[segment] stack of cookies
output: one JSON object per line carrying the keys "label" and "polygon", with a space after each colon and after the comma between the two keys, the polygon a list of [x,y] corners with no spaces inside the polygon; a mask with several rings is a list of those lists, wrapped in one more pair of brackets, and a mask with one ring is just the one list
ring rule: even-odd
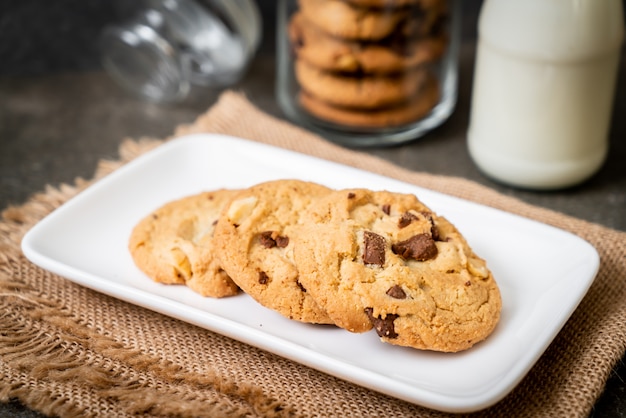
{"label": "stack of cookies", "polygon": [[298,0],[299,8],[291,17],[288,30],[291,45],[295,55],[293,63],[295,77],[300,87],[299,101],[303,108],[317,118],[342,125],[367,128],[381,128],[398,126],[413,122],[425,116],[440,100],[439,82],[430,69],[430,65],[438,61],[446,51],[447,39],[442,27],[448,13],[446,0]]}
{"label": "stack of cookies", "polygon": [[262,305],[288,318],[307,323],[336,325],[351,332],[360,333],[374,329],[383,342],[419,349],[452,352],[468,349],[491,334],[500,318],[501,299],[498,287],[484,260],[475,254],[459,231],[443,217],[437,215],[413,195],[364,189],[333,190],[319,184],[297,180],[277,180],[259,184],[243,190],[220,190],[202,193],[166,204],[139,222],[131,234],[129,248],[137,266],[157,282],[186,284],[203,295],[218,297],[232,295],[242,290]]}

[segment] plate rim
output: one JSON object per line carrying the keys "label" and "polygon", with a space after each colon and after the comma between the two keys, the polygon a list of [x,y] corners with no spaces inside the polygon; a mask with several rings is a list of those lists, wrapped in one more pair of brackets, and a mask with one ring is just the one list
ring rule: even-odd
{"label": "plate rim", "polygon": [[[474,412],[496,404],[512,391],[540,358],[578,306],[596,277],[600,262],[598,252],[589,242],[570,232],[545,223],[478,203],[419,186],[405,181],[291,150],[228,135],[210,134],[193,134],[176,137],[139,156],[111,173],[95,181],[87,188],[69,199],[30,228],[22,239],[21,248],[27,259],[42,268],[80,285],[125,301],[219,333],[225,336],[273,353],[325,373],[387,395],[440,411],[457,413]],[[344,364],[340,360],[309,350],[315,362],[302,358],[303,347],[231,320],[194,307],[186,307],[180,302],[141,289],[115,282],[104,277],[98,277],[49,257],[36,248],[43,228],[63,216],[68,207],[99,192],[103,185],[131,175],[134,170],[140,170],[144,164],[149,164],[157,155],[166,154],[173,148],[186,147],[195,147],[198,142],[204,143],[208,140],[235,142],[261,148],[286,155],[291,155],[343,167],[376,176],[419,190],[463,202],[481,210],[487,209],[563,234],[586,249],[590,258],[589,277],[581,289],[580,293],[555,331],[545,342],[533,359],[526,364],[506,386],[460,399],[413,386],[408,388],[406,383],[386,382],[393,387],[374,387],[354,378],[354,366]],[[209,315],[213,328],[207,327],[205,323],[192,322],[183,312],[191,310],[196,315]],[[347,369],[340,374],[324,366],[321,362],[342,366],[339,370]],[[280,345],[289,351],[278,351],[269,343],[279,339]],[[381,377],[386,381],[390,380],[388,376],[382,376],[371,370],[365,372]],[[224,324],[235,328],[238,332],[228,332]],[[254,338],[244,335],[252,329]],[[150,299],[160,301],[157,307]]]}

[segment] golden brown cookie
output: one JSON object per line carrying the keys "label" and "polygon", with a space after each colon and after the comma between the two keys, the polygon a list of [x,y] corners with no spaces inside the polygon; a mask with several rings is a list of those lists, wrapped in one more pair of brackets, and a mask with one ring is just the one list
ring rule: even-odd
{"label": "golden brown cookie", "polygon": [[326,313],[314,300],[300,283],[298,269],[293,260],[294,234],[306,209],[313,201],[330,192],[328,188],[317,184],[296,180],[278,180],[259,184],[242,191],[226,206],[216,226],[215,235],[215,245],[224,269],[242,289],[262,305],[274,310],[291,319],[305,322],[329,324],[333,323]]}
{"label": "golden brown cookie", "polygon": [[300,10],[307,20],[327,33],[339,38],[345,39],[377,41],[393,35],[398,36],[422,36],[430,34],[436,26],[445,10],[445,2],[435,2],[427,8],[409,6],[397,7],[375,7],[363,6],[340,0],[299,0]]}
{"label": "golden brown cookie", "polygon": [[343,125],[364,128],[374,128],[399,126],[416,121],[427,115],[439,101],[440,93],[437,81],[432,78],[413,99],[399,105],[374,109],[357,109],[345,107],[334,106],[319,100],[305,92],[301,93],[299,97],[300,103],[311,115],[323,120]]}
{"label": "golden brown cookie", "polygon": [[364,76],[360,77],[333,73],[318,69],[301,60],[295,60],[295,75],[302,89],[319,100],[338,106],[366,109],[370,109],[402,103],[407,101],[416,95],[426,81],[428,74],[425,69],[416,69],[405,73],[392,76]]}
{"label": "golden brown cookie", "polygon": [[133,229],[129,241],[129,249],[132,257],[138,268],[155,281],[168,284],[185,284],[203,296],[222,297],[237,294],[240,290],[222,269],[219,261],[214,255],[213,236],[214,226],[223,207],[236,192],[223,189],[190,196],[165,204],[141,220]]}
{"label": "golden brown cookie", "polygon": [[394,9],[384,12],[367,8],[354,7],[348,3],[340,0],[299,0],[300,11],[306,16],[307,20],[311,22],[333,36],[349,39],[377,40],[389,36],[400,24],[408,18],[407,10],[401,9]]}
{"label": "golden brown cookie", "polygon": [[295,258],[300,270],[300,280],[307,290],[338,325],[353,332],[364,332],[374,327],[383,342],[420,349],[453,352],[467,349],[491,334],[500,318],[501,299],[498,287],[484,260],[475,255],[460,232],[448,221],[434,213],[413,195],[360,189],[337,191],[321,199],[316,205],[310,207],[306,224],[298,236],[299,240],[295,248]]}
{"label": "golden brown cookie", "polygon": [[445,0],[344,0],[353,5],[361,7],[384,8],[396,7],[415,6],[419,6],[425,9],[432,8],[440,8],[448,2]]}
{"label": "golden brown cookie", "polygon": [[447,41],[443,35],[416,39],[406,39],[395,38],[382,42],[361,42],[345,40],[332,36],[306,21],[301,13],[296,13],[291,19],[288,30],[290,39],[297,57],[322,70],[340,72],[355,72],[367,74],[394,73],[406,71],[441,58],[445,50]]}

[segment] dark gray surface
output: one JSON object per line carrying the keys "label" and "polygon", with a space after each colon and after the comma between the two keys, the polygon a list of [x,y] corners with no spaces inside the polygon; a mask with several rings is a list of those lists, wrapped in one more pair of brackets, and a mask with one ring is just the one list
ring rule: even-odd
{"label": "dark gray surface", "polygon": [[[126,137],[152,136],[163,137],[171,134],[176,125],[192,121],[214,103],[220,91],[213,89],[198,89],[183,103],[165,106],[145,103],[126,95],[99,69],[95,47],[95,33],[106,21],[118,17],[111,7],[95,0],[61,0],[50,15],[59,17],[57,8],[67,6],[65,16],[60,21],[64,26],[39,28],[44,34],[11,38],[11,45],[18,50],[7,52],[7,38],[0,38],[0,208],[25,202],[32,193],[43,190],[46,184],[72,183],[76,177],[91,178],[98,159],[117,159],[118,144]],[[529,202],[614,228],[626,231],[626,122],[626,67],[622,61],[611,134],[611,152],[603,169],[585,184],[568,190],[552,192],[536,192],[519,190],[499,185],[482,176],[469,159],[465,144],[474,54],[475,19],[480,1],[465,1],[464,41],[461,58],[459,103],[449,122],[418,141],[400,147],[366,150],[409,169],[468,178]],[[273,2],[262,2],[266,27],[264,43],[247,76],[236,88],[246,93],[251,101],[266,112],[283,118],[274,98]],[[616,367],[605,392],[593,412],[592,417],[626,417],[626,369],[623,362]],[[0,34],[20,30],[15,20],[32,16],[46,22],[37,11],[42,2],[29,0],[0,2]],[[33,417],[38,415],[16,403],[0,404],[0,417]],[[86,30],[75,18],[86,15],[92,25]],[[32,49],[43,44],[46,52],[39,56]],[[22,25],[25,31],[37,27],[31,20],[29,25]],[[64,56],[52,53],[47,47],[64,51]],[[76,56],[66,53],[73,46]],[[73,41],[71,35],[84,37]],[[58,38],[49,40],[56,33]]]}

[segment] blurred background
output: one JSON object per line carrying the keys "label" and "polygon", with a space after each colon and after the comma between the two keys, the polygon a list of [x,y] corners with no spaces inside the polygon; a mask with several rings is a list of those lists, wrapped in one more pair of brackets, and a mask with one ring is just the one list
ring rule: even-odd
{"label": "blurred background", "polygon": [[[98,70],[100,66],[98,48],[98,37],[104,26],[113,22],[120,22],[131,17],[136,9],[132,2],[96,0],[59,0],[51,2],[40,0],[3,0],[0,4],[0,75],[33,75],[53,72]],[[276,15],[276,0],[257,0],[264,22],[264,40],[262,48],[274,49],[274,39]],[[467,36],[475,36],[475,21],[482,0],[463,0],[464,15],[466,19],[464,30]]]}

